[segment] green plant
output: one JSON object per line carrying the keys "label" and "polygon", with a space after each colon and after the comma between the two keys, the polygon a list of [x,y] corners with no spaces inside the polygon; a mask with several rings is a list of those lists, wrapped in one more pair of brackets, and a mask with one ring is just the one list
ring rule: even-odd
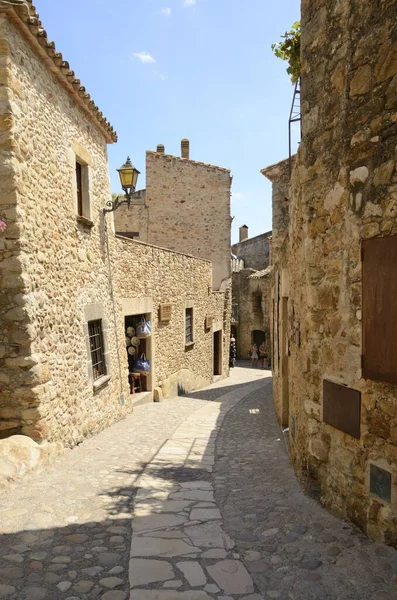
{"label": "green plant", "polygon": [[299,80],[301,68],[300,55],[300,39],[301,35],[300,22],[296,21],[288,32],[285,33],[282,37],[284,41],[272,44],[271,48],[275,55],[283,60],[288,61],[289,65],[287,71],[291,77],[291,81],[295,84]]}

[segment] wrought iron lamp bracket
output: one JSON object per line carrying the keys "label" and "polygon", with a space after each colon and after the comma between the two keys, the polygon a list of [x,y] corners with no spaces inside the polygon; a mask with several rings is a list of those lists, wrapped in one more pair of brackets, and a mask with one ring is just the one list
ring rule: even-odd
{"label": "wrought iron lamp bracket", "polygon": [[[104,215],[107,213],[115,211],[120,206],[124,204],[127,204],[128,208],[130,207],[131,199],[131,194],[126,193],[124,197],[120,196],[118,196],[114,199],[115,200],[111,199],[106,202],[106,207],[102,209]],[[122,198],[121,200],[119,199]]]}

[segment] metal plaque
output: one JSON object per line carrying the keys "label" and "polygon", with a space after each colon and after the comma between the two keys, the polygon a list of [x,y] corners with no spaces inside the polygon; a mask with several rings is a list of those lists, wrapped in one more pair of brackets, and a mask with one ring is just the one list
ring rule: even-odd
{"label": "metal plaque", "polygon": [[373,464],[370,464],[370,492],[386,502],[391,503],[391,483],[392,479],[391,473]]}
{"label": "metal plaque", "polygon": [[160,305],[159,316],[160,321],[164,322],[169,321],[171,320],[172,312],[172,304],[168,303]]}
{"label": "metal plaque", "polygon": [[344,385],[334,383],[327,380],[323,380],[323,421],[336,428],[360,440],[361,393]]}

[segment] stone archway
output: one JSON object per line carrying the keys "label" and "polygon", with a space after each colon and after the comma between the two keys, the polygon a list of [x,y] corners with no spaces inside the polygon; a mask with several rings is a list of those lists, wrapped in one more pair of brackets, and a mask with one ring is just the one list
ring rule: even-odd
{"label": "stone archway", "polygon": [[253,345],[254,343],[259,347],[262,343],[267,341],[267,336],[265,331],[261,330],[253,330],[251,333],[251,340]]}

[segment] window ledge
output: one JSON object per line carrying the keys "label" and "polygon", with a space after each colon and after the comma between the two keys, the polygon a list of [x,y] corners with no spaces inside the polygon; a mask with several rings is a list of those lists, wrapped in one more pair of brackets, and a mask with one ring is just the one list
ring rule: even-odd
{"label": "window ledge", "polygon": [[93,391],[96,392],[107,384],[111,378],[111,376],[109,375],[104,375],[96,380],[93,384]]}
{"label": "window ledge", "polygon": [[192,349],[194,346],[195,342],[193,341],[194,342],[185,343],[185,351],[188,350]]}
{"label": "window ledge", "polygon": [[94,227],[94,222],[84,216],[78,215],[76,217],[77,222],[83,226],[90,229],[93,227]]}

